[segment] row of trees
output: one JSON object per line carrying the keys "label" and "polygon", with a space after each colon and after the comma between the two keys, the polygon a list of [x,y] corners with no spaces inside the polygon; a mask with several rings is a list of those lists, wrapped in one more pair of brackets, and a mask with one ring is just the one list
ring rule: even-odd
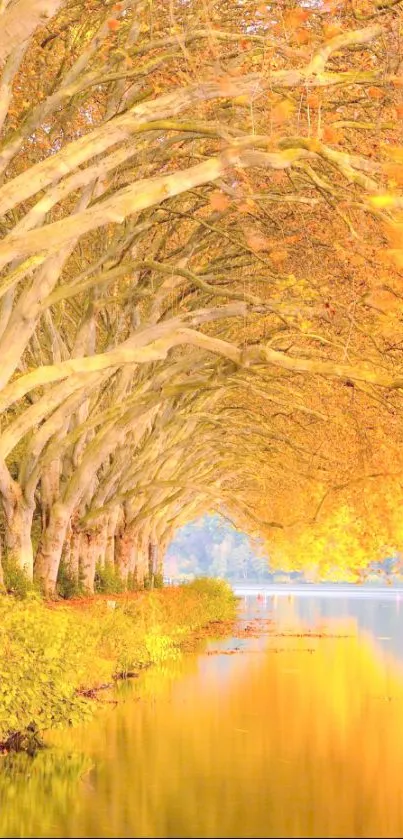
{"label": "row of trees", "polygon": [[1,541],[3,556],[39,579],[49,595],[55,591],[61,559],[75,580],[80,572],[91,591],[97,562],[115,564],[124,580],[133,573],[141,583],[151,566],[155,570],[176,527],[211,508],[223,512],[288,553],[309,524],[331,533],[335,553],[344,525],[337,517],[342,504],[360,534],[358,564],[391,542],[398,546],[401,534],[401,376],[402,150],[401,4],[395,0],[339,0],[256,2],[182,0],[0,0],[0,447]]}

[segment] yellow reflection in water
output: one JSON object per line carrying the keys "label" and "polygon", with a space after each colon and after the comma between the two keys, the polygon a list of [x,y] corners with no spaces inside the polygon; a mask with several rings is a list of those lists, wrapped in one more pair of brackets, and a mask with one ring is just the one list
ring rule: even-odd
{"label": "yellow reflection in water", "polygon": [[[31,804],[30,832],[10,832],[6,835],[56,835],[60,836],[219,837],[317,837],[403,836],[403,677],[392,661],[383,659],[368,637],[356,635],[352,624],[334,624],[328,629],[351,637],[327,638],[296,637],[302,628],[294,622],[289,636],[249,640],[239,655],[186,657],[165,671],[151,671],[143,676],[139,702],[127,701],[122,706],[61,739],[61,745],[93,755],[94,766],[74,792],[66,787],[66,802],[70,796],[71,806],[57,807],[42,781]],[[47,810],[46,826],[41,828],[41,813]],[[54,806],[53,820],[49,828],[49,810]],[[59,780],[55,795],[63,795]]]}

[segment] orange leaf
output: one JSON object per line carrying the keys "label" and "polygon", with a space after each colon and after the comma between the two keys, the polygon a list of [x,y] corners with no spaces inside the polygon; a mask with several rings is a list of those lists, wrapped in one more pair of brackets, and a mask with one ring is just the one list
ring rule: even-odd
{"label": "orange leaf", "polygon": [[297,43],[301,44],[305,44],[309,42],[311,39],[311,35],[310,31],[304,28],[298,28],[294,35],[294,39]]}
{"label": "orange leaf", "polygon": [[261,234],[252,232],[247,234],[246,239],[247,243],[249,247],[256,251],[263,251],[268,250],[271,244],[269,240]]}
{"label": "orange leaf", "polygon": [[275,124],[281,124],[284,122],[293,114],[295,106],[290,100],[284,99],[277,105],[273,107],[271,113],[272,119]]}
{"label": "orange leaf", "polygon": [[109,19],[107,22],[107,24],[108,28],[112,31],[116,31],[119,28],[120,24],[118,20],[114,19]]}
{"label": "orange leaf", "polygon": [[287,29],[296,29],[298,26],[309,18],[310,13],[307,9],[297,8],[287,11],[283,16],[284,27]]}
{"label": "orange leaf", "polygon": [[388,178],[396,182],[396,184],[401,185],[403,184],[403,165],[398,163],[387,163],[383,165],[383,170]]}
{"label": "orange leaf", "polygon": [[311,93],[307,95],[307,100],[306,98],[307,103],[310,107],[314,109],[318,108],[320,104],[320,100],[318,95],[313,93]]}
{"label": "orange leaf", "polygon": [[400,104],[395,107],[395,109],[397,118],[403,118],[403,104]]}
{"label": "orange leaf", "polygon": [[336,144],[342,142],[343,136],[341,132],[330,126],[325,126],[322,133],[322,139],[326,142]]}
{"label": "orange leaf", "polygon": [[367,90],[368,95],[374,100],[378,100],[384,97],[384,92],[382,89],[375,87],[369,87]]}
{"label": "orange leaf", "polygon": [[213,192],[210,196],[210,208],[216,211],[221,211],[225,210],[229,206],[230,202],[229,198],[225,194],[220,191],[216,191],[218,192]]}
{"label": "orange leaf", "polygon": [[335,24],[328,24],[323,26],[323,33],[327,41],[341,34],[342,33],[342,29],[339,25]]}
{"label": "orange leaf", "polygon": [[268,254],[272,262],[276,264],[284,261],[288,258],[288,254],[287,250],[283,249],[278,249],[280,250],[274,250]]}

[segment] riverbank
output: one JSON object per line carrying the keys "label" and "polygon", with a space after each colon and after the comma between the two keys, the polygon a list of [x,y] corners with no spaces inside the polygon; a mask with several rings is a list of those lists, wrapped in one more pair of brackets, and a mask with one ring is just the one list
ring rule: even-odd
{"label": "riverbank", "polygon": [[38,600],[16,600],[6,596],[0,597],[0,749],[4,752],[12,748],[34,750],[43,731],[61,726],[70,726],[94,712],[94,699],[101,687],[111,685],[115,679],[138,675],[142,669],[175,656],[200,631],[219,623],[234,620],[236,612],[236,600],[230,587],[222,580],[200,579],[186,585],[114,598],[105,598],[54,606]]}

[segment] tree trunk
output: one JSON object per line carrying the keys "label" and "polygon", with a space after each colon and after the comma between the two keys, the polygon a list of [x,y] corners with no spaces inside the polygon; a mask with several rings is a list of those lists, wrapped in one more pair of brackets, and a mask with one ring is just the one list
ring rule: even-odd
{"label": "tree trunk", "polygon": [[115,566],[121,579],[126,586],[129,574],[134,574],[136,569],[137,551],[137,535],[134,527],[127,525],[121,532],[116,542]]}
{"label": "tree trunk", "polygon": [[31,537],[32,523],[34,511],[34,506],[28,506],[21,497],[14,508],[12,517],[8,524],[6,532],[6,539],[7,557],[14,561],[25,573],[29,580],[33,581],[33,550]]}
{"label": "tree trunk", "polygon": [[71,579],[77,584],[79,580],[79,561],[81,541],[82,533],[76,529],[73,524],[69,534],[66,536],[64,557],[68,573]]}
{"label": "tree trunk", "polygon": [[158,558],[159,556],[158,543],[152,538],[149,543],[149,572],[150,588],[153,589],[155,582],[155,577],[158,572]]}
{"label": "tree trunk", "polygon": [[137,550],[136,565],[136,570],[137,582],[139,587],[143,587],[145,579],[148,574],[148,553],[143,542],[139,542]]}
{"label": "tree trunk", "polygon": [[136,571],[138,550],[137,537],[135,532],[131,530],[130,534],[129,547],[129,574],[137,576]]}
{"label": "tree trunk", "polygon": [[83,533],[82,535],[80,561],[81,574],[84,586],[89,595],[94,593],[94,585],[96,565],[98,549],[96,534],[92,533]]}
{"label": "tree trunk", "polygon": [[105,516],[100,523],[98,531],[96,535],[96,562],[102,569],[105,565],[106,561],[106,556],[108,540],[108,518]]}
{"label": "tree trunk", "polygon": [[27,504],[18,483],[12,479],[4,461],[0,461],[0,492],[5,524],[4,541],[7,555],[14,559],[20,568],[24,569],[29,579],[32,579],[33,567],[33,554],[31,538],[31,533],[34,504]]}
{"label": "tree trunk", "polygon": [[44,532],[49,524],[51,511],[59,495],[60,473],[60,460],[56,459],[45,466],[41,475],[41,500],[42,528]]}
{"label": "tree trunk", "polygon": [[105,564],[110,564],[112,567],[115,563],[115,535],[120,514],[121,511],[119,506],[115,506],[109,514],[107,526],[107,537],[105,553]]}
{"label": "tree trunk", "polygon": [[36,559],[34,568],[35,576],[38,580],[43,588],[45,594],[50,597],[55,593],[57,577],[59,568],[60,560],[71,513],[70,509],[60,502],[56,502],[52,508],[50,514],[49,523],[43,535]]}

